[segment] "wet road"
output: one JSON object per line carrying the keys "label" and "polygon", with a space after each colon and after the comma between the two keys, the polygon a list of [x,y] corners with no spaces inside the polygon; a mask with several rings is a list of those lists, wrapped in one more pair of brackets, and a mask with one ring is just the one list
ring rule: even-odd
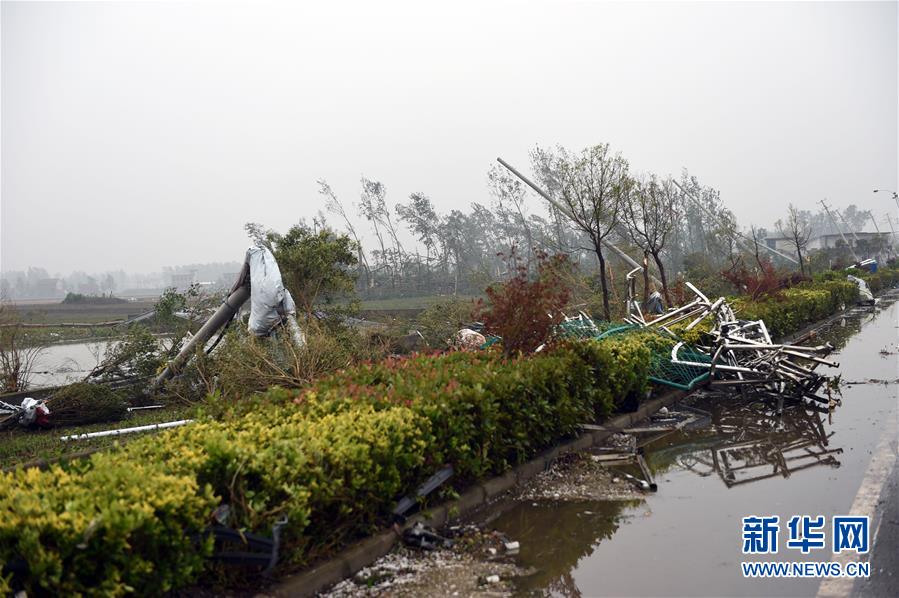
{"label": "wet road", "polygon": [[[647,459],[659,485],[658,493],[636,502],[526,502],[515,505],[493,521],[492,526],[521,542],[520,564],[537,571],[520,582],[519,590],[523,595],[594,596],[815,596],[819,589],[819,579],[744,579],[740,561],[764,561],[764,557],[742,555],[742,518],[751,515],[779,515],[782,527],[779,553],[767,559],[790,562],[831,560],[829,530],[825,550],[813,550],[807,555],[786,547],[786,522],[792,515],[825,515],[828,525],[834,515],[849,515],[874,453],[885,437],[895,453],[896,428],[887,423],[897,410],[897,346],[899,305],[892,296],[877,310],[858,310],[820,335],[840,348],[833,358],[841,362],[842,405],[830,414],[825,409],[797,406],[779,413],[776,405],[727,395],[708,395],[690,400],[691,405],[710,413],[705,425],[669,434],[646,445]],[[896,566],[897,554],[896,471],[892,470],[874,525],[884,521],[872,555],[872,580],[855,585],[854,594],[899,596],[894,576],[876,573]],[[892,502],[884,501],[892,488]]]}

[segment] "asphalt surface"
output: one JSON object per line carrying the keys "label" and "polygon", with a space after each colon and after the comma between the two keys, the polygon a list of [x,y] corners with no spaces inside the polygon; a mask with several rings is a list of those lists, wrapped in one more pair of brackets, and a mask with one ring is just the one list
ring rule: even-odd
{"label": "asphalt surface", "polygon": [[[899,466],[894,466],[891,475],[882,489],[875,522],[876,535],[874,541],[871,561],[871,577],[856,582],[852,595],[864,598],[899,597]],[[892,448],[897,449],[894,442]]]}

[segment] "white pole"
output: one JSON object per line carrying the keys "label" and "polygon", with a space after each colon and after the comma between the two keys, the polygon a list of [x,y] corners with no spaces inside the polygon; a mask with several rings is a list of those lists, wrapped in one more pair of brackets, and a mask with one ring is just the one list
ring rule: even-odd
{"label": "white pole", "polygon": [[[725,229],[727,223],[718,215],[712,213],[691,193],[676,181],[672,177],[672,181],[686,196],[691,199],[697,207],[720,223],[725,225]],[[755,241],[753,241],[754,244],[795,264],[799,264],[798,260],[771,247],[763,243],[759,244]],[[736,230],[732,230],[732,235],[737,245],[744,251],[750,252],[748,248],[740,243],[738,239],[742,239],[746,241],[751,241],[747,237]]]}
{"label": "white pole", "polygon": [[[501,158],[497,157],[497,161],[529,186],[536,192],[568,218],[574,221],[577,220],[571,211],[551,197],[544,191],[513,167]],[[643,267],[615,245],[604,239],[600,243],[615,254],[633,268],[638,268],[642,271]],[[661,285],[661,281],[650,273],[650,277],[656,285]]]}
{"label": "white pole", "polygon": [[102,431],[77,435],[71,435],[59,437],[63,441],[78,440],[101,437],[122,435],[127,434],[146,431],[154,431],[182,426],[195,421],[191,419],[168,422],[127,428]]}
{"label": "white pole", "polygon": [[837,224],[829,208],[823,199],[819,203],[821,204],[831,221],[831,222],[836,229],[844,243],[846,244],[854,258],[857,263],[861,261],[855,251],[852,245],[848,241],[843,233],[842,229]]}

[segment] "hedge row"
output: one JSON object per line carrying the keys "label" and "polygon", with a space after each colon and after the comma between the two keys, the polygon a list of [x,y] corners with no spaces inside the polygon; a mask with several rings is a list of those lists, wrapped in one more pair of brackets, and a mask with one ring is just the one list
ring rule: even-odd
{"label": "hedge row", "polygon": [[816,275],[813,282],[807,282],[783,291],[780,297],[754,302],[741,298],[734,300],[740,318],[749,319],[763,319],[774,337],[791,334],[808,325],[834,314],[845,306],[851,305],[858,301],[859,296],[857,286],[846,279],[846,274],[852,274],[865,280],[872,292],[876,294],[899,284],[899,269],[883,268],[872,274],[865,270],[831,271]]}
{"label": "hedge row", "polygon": [[[275,520],[286,515],[290,521],[283,531],[284,556],[299,564],[384,524],[394,502],[447,462],[453,465],[460,483],[502,471],[576,431],[578,424],[646,393],[649,350],[638,336],[556,346],[546,353],[509,360],[494,352],[423,356],[359,366],[323,380],[301,394],[275,389],[254,400],[254,407],[218,421],[210,419],[131,442],[115,452],[95,455],[81,463],[0,474],[0,564],[27,565],[28,575],[14,582],[34,594],[158,594],[193,581],[202,571],[213,545],[195,539],[221,504],[230,505],[230,526],[265,534]],[[0,592],[9,592],[10,575],[0,581]]]}
{"label": "hedge row", "polygon": [[[117,451],[44,471],[32,469],[0,474],[0,563],[29,573],[15,581],[33,594],[159,594],[191,582],[203,572],[214,546],[200,535],[220,505],[230,505],[230,526],[264,534],[278,517],[287,516],[284,556],[301,564],[384,523],[394,501],[444,464],[453,464],[457,482],[463,483],[502,471],[576,431],[578,423],[609,413],[645,394],[652,337],[638,334],[559,345],[543,354],[507,359],[493,351],[415,357],[358,366],[324,379],[300,393],[273,388],[220,420],[207,418],[188,426],[133,441]],[[856,300],[855,285],[831,279],[787,290],[781,299],[756,302],[736,301],[741,317],[765,319],[775,336],[787,334]],[[899,277],[895,271],[881,271],[869,285],[894,285]],[[0,576],[0,593],[9,593],[12,576]]]}
{"label": "hedge row", "polygon": [[816,283],[806,283],[784,290],[779,297],[754,302],[739,298],[732,301],[738,318],[753,320],[763,319],[772,337],[779,337],[793,333],[805,326],[827,317],[837,312],[845,305],[850,305],[858,300],[858,288],[853,282],[835,280]]}

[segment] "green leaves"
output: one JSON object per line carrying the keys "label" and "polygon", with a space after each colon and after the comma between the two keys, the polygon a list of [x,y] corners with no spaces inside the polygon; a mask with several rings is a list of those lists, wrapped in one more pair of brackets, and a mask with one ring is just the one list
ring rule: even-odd
{"label": "green leaves", "polygon": [[231,526],[264,534],[282,514],[290,517],[282,537],[284,558],[300,564],[388,522],[390,509],[398,497],[413,491],[421,481],[446,464],[454,465],[456,485],[499,473],[578,431],[580,424],[607,413],[646,390],[650,340],[632,336],[557,345],[540,354],[507,358],[497,351],[416,356],[356,366],[321,380],[298,395],[276,388],[248,403],[254,407],[220,420],[209,419],[131,442],[116,452],[96,455],[78,465],[0,474],[0,563],[22,557],[32,573],[24,582],[30,594],[127,593],[158,594],[191,582],[201,573],[212,545],[189,540],[210,522],[212,512],[222,503],[230,505]]}

